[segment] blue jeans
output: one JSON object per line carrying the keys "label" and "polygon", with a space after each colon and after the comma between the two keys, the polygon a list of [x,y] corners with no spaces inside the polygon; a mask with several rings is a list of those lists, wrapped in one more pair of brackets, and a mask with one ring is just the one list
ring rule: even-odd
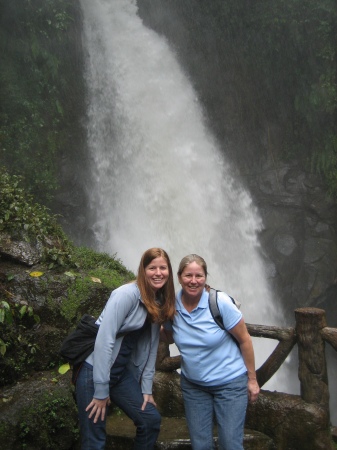
{"label": "blue jeans", "polygon": [[[161,417],[154,405],[148,403],[144,411],[140,411],[143,403],[143,396],[140,385],[129,370],[125,370],[114,384],[110,383],[110,398],[112,402],[125,412],[128,417],[132,419],[136,427],[136,436],[134,442],[134,450],[152,450],[159,434],[161,421]],[[106,421],[99,420],[95,423],[88,418],[89,412],[84,411],[92,399],[94,394],[93,369],[91,365],[85,362],[81,369],[76,382],[76,398],[80,425],[81,441],[81,450],[102,450],[105,448],[106,434]]]}
{"label": "blue jeans", "polygon": [[218,446],[219,450],[243,450],[244,425],[248,400],[247,381],[247,375],[243,374],[227,383],[220,386],[203,386],[195,384],[189,381],[182,375],[181,378],[181,387],[183,395],[185,409],[185,413],[193,450],[210,450],[215,448],[213,438],[214,415],[216,420],[218,431]]}

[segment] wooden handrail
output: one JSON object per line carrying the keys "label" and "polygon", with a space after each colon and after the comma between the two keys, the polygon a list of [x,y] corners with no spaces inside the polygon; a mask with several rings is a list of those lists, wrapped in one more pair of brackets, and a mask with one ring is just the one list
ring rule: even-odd
{"label": "wooden handrail", "polygon": [[279,343],[267,359],[256,372],[259,385],[261,387],[274,375],[283,363],[296,343],[296,333],[294,328],[285,328],[273,326],[268,326],[253,324],[247,324],[247,328],[251,336],[261,338],[277,339]]}
{"label": "wooden handrail", "polygon": [[292,338],[295,332],[295,328],[291,327],[285,327],[269,326],[253,324],[246,324],[249,332],[251,336],[256,337],[260,337],[274,339],[282,341]]}
{"label": "wooden handrail", "polygon": [[[337,328],[326,327],[325,311],[317,308],[300,308],[295,310],[296,327],[286,327],[268,326],[256,324],[246,324],[249,333],[252,337],[274,339],[279,341],[276,347],[263,364],[256,370],[259,386],[261,387],[275,374],[288,356],[296,343],[298,347],[299,363],[299,376],[301,388],[301,398],[307,402],[318,404],[324,408],[329,415],[329,395],[324,343],[327,342],[337,351]],[[167,348],[160,359],[160,364],[161,370],[176,370],[180,365],[180,356],[176,357],[170,357],[168,347],[166,343]]]}
{"label": "wooden handrail", "polygon": [[326,327],[321,330],[321,335],[323,339],[327,342],[337,351],[337,329],[335,328]]}

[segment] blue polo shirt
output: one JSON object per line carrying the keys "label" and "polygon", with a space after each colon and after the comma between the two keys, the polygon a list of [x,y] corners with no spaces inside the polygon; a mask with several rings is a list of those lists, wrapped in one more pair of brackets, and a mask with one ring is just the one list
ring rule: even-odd
{"label": "blue polo shirt", "polygon": [[176,301],[177,313],[173,321],[173,338],[182,358],[181,367],[182,374],[192,382],[202,385],[215,386],[221,385],[247,372],[240,350],[230,335],[226,330],[232,329],[242,319],[242,314],[233,304],[228,295],[222,292],[218,292],[218,301],[219,309],[223,319],[225,330],[221,329],[215,322],[211,314],[208,303],[209,295],[205,288],[197,307],[190,312],[185,309],[181,300],[182,290],[177,294]]}

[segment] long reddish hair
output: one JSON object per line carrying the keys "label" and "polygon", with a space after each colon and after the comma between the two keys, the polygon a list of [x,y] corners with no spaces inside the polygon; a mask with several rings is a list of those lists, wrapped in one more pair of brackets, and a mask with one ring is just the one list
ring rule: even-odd
{"label": "long reddish hair", "polygon": [[[136,281],[143,301],[153,322],[162,323],[167,320],[172,320],[176,312],[175,305],[175,294],[172,269],[170,260],[168,255],[162,248],[150,248],[143,254],[140,262]],[[159,257],[163,257],[167,263],[169,271],[169,276],[167,281],[163,287],[159,291],[159,293],[162,297],[162,304],[159,304],[156,300],[156,294],[151,287],[145,274],[145,268],[150,264],[152,260]]]}

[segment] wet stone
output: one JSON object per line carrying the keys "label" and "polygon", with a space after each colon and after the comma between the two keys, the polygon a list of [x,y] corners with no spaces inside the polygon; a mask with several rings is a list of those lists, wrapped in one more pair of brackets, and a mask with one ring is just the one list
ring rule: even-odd
{"label": "wet stone", "polygon": [[[157,450],[172,450],[170,449],[188,450],[192,449],[186,424],[185,418],[162,417],[161,430],[155,448]],[[106,450],[133,450],[133,441],[135,434],[135,427],[132,421],[119,411],[109,416],[107,420],[107,441]],[[244,450],[274,450],[275,446],[269,437],[261,433],[251,430],[246,429],[244,439]],[[215,442],[218,440],[215,437]],[[216,429],[215,434],[216,437]]]}

